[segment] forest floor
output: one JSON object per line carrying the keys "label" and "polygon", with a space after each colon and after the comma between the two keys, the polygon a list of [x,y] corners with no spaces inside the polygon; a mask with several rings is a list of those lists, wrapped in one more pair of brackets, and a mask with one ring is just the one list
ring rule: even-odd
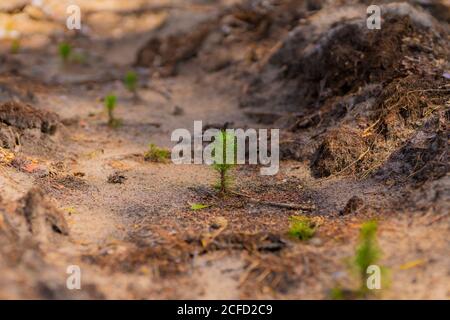
{"label": "forest floor", "polygon": [[[240,40],[227,49],[234,56],[224,56],[223,48],[213,54],[197,52],[151,74],[152,68],[136,66],[139,53],[152,36],[164,37],[189,30],[202,30],[205,21],[224,21],[235,1],[80,1],[84,21],[90,28],[82,35],[66,31],[63,1],[45,1],[53,12],[49,16],[30,6],[12,12],[6,5],[21,1],[5,1],[0,7],[0,23],[6,19],[24,35],[19,52],[11,54],[9,41],[0,42],[0,119],[8,128],[14,126],[14,146],[8,145],[7,130],[0,126],[4,146],[0,150],[0,240],[5,244],[0,261],[0,298],[89,299],[328,299],[335,288],[355,290],[361,284],[349,265],[358,245],[359,230],[365,221],[378,220],[377,242],[382,254],[378,264],[387,270],[382,289],[373,291],[367,298],[422,299],[446,299],[450,298],[449,185],[448,165],[443,173],[417,183],[408,183],[410,175],[379,178],[357,171],[341,174],[347,166],[324,176],[318,175],[310,157],[282,157],[278,175],[261,177],[258,166],[242,165],[234,168],[232,190],[247,196],[230,194],[221,199],[212,187],[218,178],[218,174],[207,165],[179,165],[144,161],[149,142],[169,149],[173,147],[170,137],[173,130],[184,127],[192,132],[194,120],[202,120],[205,127],[220,127],[229,122],[233,128],[281,128],[283,139],[303,137],[302,131],[289,131],[282,120],[269,124],[258,116],[278,117],[268,112],[242,108],[242,97],[248,90],[251,75],[262,71],[261,60],[280,46],[274,37],[250,42]],[[289,237],[290,216],[308,216],[318,226],[312,239],[303,241]],[[114,92],[118,98],[116,114],[123,124],[115,129],[108,127],[103,97]],[[66,268],[78,264],[82,273],[82,290],[68,290]],[[123,86],[123,74],[132,69],[137,70],[140,79],[137,99]],[[77,54],[77,61],[63,63],[58,53],[58,43],[69,41]],[[445,103],[435,102],[437,112],[443,112],[447,124],[449,103],[448,78],[442,77]],[[4,105],[12,101],[20,106],[14,121]],[[312,140],[323,133],[324,124],[316,124],[317,131],[307,133]],[[34,226],[44,216],[43,223],[52,227],[48,233]],[[304,205],[305,210],[282,208],[276,204]],[[207,204],[207,209],[191,210],[193,203]],[[53,120],[57,132],[43,130]],[[185,44],[167,42],[175,47],[191,46],[188,38]],[[304,149],[316,149],[323,142],[319,140]],[[447,144],[440,160],[447,161]],[[32,111],[22,111],[23,105],[31,105]],[[29,224],[29,231],[22,230],[20,224]],[[320,14],[312,7],[310,15]],[[290,111],[289,116],[304,119]],[[144,10],[141,3],[151,3]]]}

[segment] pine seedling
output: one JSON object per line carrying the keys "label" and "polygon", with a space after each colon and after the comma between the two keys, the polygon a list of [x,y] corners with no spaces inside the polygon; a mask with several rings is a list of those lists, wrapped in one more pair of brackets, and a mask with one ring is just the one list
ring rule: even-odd
{"label": "pine seedling", "polygon": [[[369,266],[375,265],[376,266],[381,256],[381,251],[378,246],[377,241],[377,233],[378,225],[376,221],[369,221],[362,224],[359,237],[358,244],[356,248],[355,255],[348,262],[350,271],[356,275],[360,283],[358,289],[347,289],[343,288],[339,285],[330,290],[330,297],[333,299],[357,299],[366,298],[371,291],[368,287],[368,273]],[[390,285],[386,268],[380,266],[380,270],[383,277],[380,281],[386,286]]]}
{"label": "pine seedling", "polygon": [[168,149],[161,148],[156,145],[152,143],[149,145],[149,149],[144,155],[144,160],[154,162],[164,163],[171,157],[171,153]]}
{"label": "pine seedling", "polygon": [[[219,180],[215,187],[217,188],[222,195],[226,194],[229,188],[231,182],[231,178],[229,174],[230,169],[232,169],[236,162],[236,156],[237,150],[236,137],[232,134],[222,130],[217,136],[215,141],[214,152],[214,158],[213,169],[217,171],[220,175]],[[220,153],[223,155],[220,157]],[[234,159],[229,159],[231,157]]]}
{"label": "pine seedling", "polygon": [[59,44],[59,54],[61,58],[64,63],[67,63],[72,53],[72,48],[70,44],[66,42],[63,42]]}
{"label": "pine seedling", "polygon": [[336,286],[330,290],[330,296],[331,300],[345,300],[346,298],[346,296],[344,290],[338,286]]}
{"label": "pine seedling", "polygon": [[114,117],[114,111],[116,107],[117,101],[117,97],[113,94],[109,94],[111,95],[106,96],[104,100],[105,105],[108,115],[108,125],[113,128],[115,128],[119,126],[120,125],[120,121]]}
{"label": "pine seedling", "polygon": [[11,44],[10,52],[11,54],[15,54],[19,53],[21,46],[21,44],[20,39],[13,39],[12,43]]}
{"label": "pine seedling", "polygon": [[369,266],[377,264],[377,262],[381,256],[381,252],[378,246],[377,241],[377,233],[378,225],[376,221],[369,221],[364,223],[361,227],[360,232],[359,241],[353,261],[354,268],[359,275],[361,283],[360,290],[360,294],[363,295],[367,292],[366,280],[367,278],[367,270]]}
{"label": "pine seedling", "polygon": [[136,94],[137,91],[138,77],[135,71],[128,71],[125,76],[124,79],[124,83],[127,89],[134,94]]}
{"label": "pine seedling", "polygon": [[316,225],[312,220],[307,217],[301,216],[292,216],[289,218],[290,224],[290,228],[288,233],[291,237],[302,240],[308,240],[314,236],[316,229]]}

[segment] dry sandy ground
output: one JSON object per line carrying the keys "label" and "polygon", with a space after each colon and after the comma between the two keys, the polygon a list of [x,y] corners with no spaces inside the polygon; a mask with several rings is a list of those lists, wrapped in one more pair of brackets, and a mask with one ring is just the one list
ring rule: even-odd
{"label": "dry sandy ground", "polygon": [[[3,60],[0,79],[0,102],[16,99],[30,104],[37,109],[55,112],[61,118],[55,135],[38,134],[22,137],[22,145],[14,150],[15,163],[0,166],[0,183],[2,210],[6,216],[16,211],[20,200],[35,186],[42,190],[45,200],[61,211],[67,223],[68,235],[53,241],[48,239],[14,254],[15,258],[0,260],[0,298],[213,299],[265,298],[286,299],[327,299],[334,287],[356,288],[359,282],[349,270],[347,261],[354,255],[360,224],[371,219],[379,220],[378,242],[383,254],[379,264],[389,269],[385,287],[368,298],[421,299],[449,299],[449,221],[445,206],[425,204],[425,208],[407,204],[385,181],[359,180],[349,176],[313,177],[308,161],[282,160],[278,176],[260,177],[259,169],[251,166],[241,166],[235,169],[233,188],[261,200],[282,203],[297,203],[315,205],[314,211],[289,210],[231,195],[222,199],[216,197],[211,186],[217,179],[216,173],[208,166],[145,162],[143,156],[149,142],[171,148],[170,135],[175,128],[192,128],[194,120],[202,120],[205,125],[229,122],[235,127],[265,127],[243,114],[238,102],[245,82],[228,69],[207,73],[195,59],[186,64],[172,77],[148,77],[146,68],[142,68],[138,102],[123,86],[121,78],[134,62],[138,50],[153,32],[163,34],[185,29],[217,13],[218,4],[199,0],[192,6],[186,1],[137,1],[78,1],[89,22],[89,34],[72,39],[75,48],[87,56],[87,64],[62,65],[57,53],[57,43],[64,35],[64,26],[58,6],[53,6],[54,21],[38,16],[33,21],[25,14],[7,15],[26,37],[18,54],[9,55],[9,44],[2,41]],[[309,242],[288,238],[289,217],[297,214],[311,215],[320,225],[315,236]],[[113,91],[119,96],[117,114],[124,124],[116,129],[108,128],[102,98]],[[82,273],[82,290],[66,290],[67,265],[80,265]],[[353,195],[363,199],[363,206],[345,217],[339,214]],[[115,14],[116,10],[127,12],[139,7],[142,2],[153,6],[140,16]],[[108,176],[118,172],[127,179],[121,184],[108,183]],[[191,203],[212,204],[210,208],[194,211],[189,208]],[[184,111],[181,115],[172,114],[176,105]],[[56,1],[63,8],[63,1]]]}

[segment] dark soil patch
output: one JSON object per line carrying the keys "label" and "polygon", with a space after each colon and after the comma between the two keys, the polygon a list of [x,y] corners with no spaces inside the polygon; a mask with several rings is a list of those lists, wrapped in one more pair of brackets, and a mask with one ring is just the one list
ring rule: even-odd
{"label": "dark soil patch", "polygon": [[157,72],[164,76],[172,76],[176,74],[178,64],[195,56],[199,51],[202,44],[215,24],[214,22],[208,21],[187,32],[181,32],[164,37],[157,37],[150,39],[146,45],[138,52],[137,56],[136,65],[150,67],[155,72]]}

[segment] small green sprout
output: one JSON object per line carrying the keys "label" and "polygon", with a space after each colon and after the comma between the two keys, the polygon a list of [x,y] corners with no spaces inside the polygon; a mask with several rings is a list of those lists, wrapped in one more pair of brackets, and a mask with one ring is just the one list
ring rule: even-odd
{"label": "small green sprout", "polygon": [[72,53],[72,48],[70,44],[66,42],[63,42],[59,44],[59,54],[61,58],[64,63],[67,63]]}
{"label": "small green sprout", "polygon": [[135,93],[137,89],[138,79],[136,72],[132,71],[128,71],[125,76],[124,81],[124,83],[127,89],[131,92]]}
{"label": "small green sprout", "polygon": [[192,203],[190,209],[191,207],[191,210],[195,211],[204,209],[210,207],[210,205],[201,204],[197,203]]}
{"label": "small green sprout", "polygon": [[149,146],[149,151],[147,151],[144,155],[144,159],[147,161],[164,163],[165,162],[171,157],[171,153],[168,149],[161,148],[152,143]]}
{"label": "small green sprout", "polygon": [[345,300],[346,297],[343,289],[339,287],[335,287],[331,289],[330,294],[330,298],[333,300]]}
{"label": "small green sprout", "polygon": [[10,50],[11,54],[15,54],[19,53],[21,46],[21,44],[20,39],[14,39],[11,44],[11,46]]}
{"label": "small green sprout", "polygon": [[311,219],[304,216],[292,216],[289,218],[290,222],[290,226],[289,233],[288,231],[289,236],[302,240],[308,240],[314,236],[316,229],[316,225]]}
{"label": "small green sprout", "polygon": [[[378,223],[375,221],[369,221],[362,224],[359,237],[358,243],[355,254],[349,261],[349,268],[351,272],[356,275],[360,283],[358,289],[353,289],[343,288],[339,285],[330,290],[330,297],[333,299],[356,299],[367,298],[372,291],[368,287],[367,281],[370,274],[367,273],[370,266],[377,265],[381,255],[381,251],[378,246],[377,241],[377,235]],[[386,268],[380,266],[380,269],[382,278],[380,280],[384,287],[389,286],[389,280],[387,270]]]}
{"label": "small green sprout", "polygon": [[117,101],[117,97],[113,94],[109,94],[111,95],[106,96],[104,100],[105,105],[108,115],[108,125],[113,128],[117,128],[120,124],[120,120],[115,118],[114,115],[114,111],[116,107]]}
{"label": "small green sprout", "polygon": [[[236,137],[232,134],[222,130],[217,136],[214,144],[214,158],[213,169],[219,172],[220,176],[219,180],[215,187],[215,188],[219,190],[220,194],[224,195],[228,190],[231,182],[231,178],[229,172],[234,166],[236,162],[236,156],[237,150]],[[233,161],[229,161],[228,157],[231,155],[233,157]],[[216,154],[216,149],[218,152],[222,151],[222,157],[220,157],[220,153]],[[234,149],[234,152],[228,152],[230,148]]]}
{"label": "small green sprout", "polygon": [[359,275],[361,280],[361,293],[364,293],[367,289],[366,284],[367,274],[367,270],[369,266],[377,264],[377,262],[381,256],[381,252],[378,246],[377,241],[377,233],[378,225],[376,221],[369,221],[364,223],[361,227],[360,231],[359,242],[353,262],[354,267]]}

